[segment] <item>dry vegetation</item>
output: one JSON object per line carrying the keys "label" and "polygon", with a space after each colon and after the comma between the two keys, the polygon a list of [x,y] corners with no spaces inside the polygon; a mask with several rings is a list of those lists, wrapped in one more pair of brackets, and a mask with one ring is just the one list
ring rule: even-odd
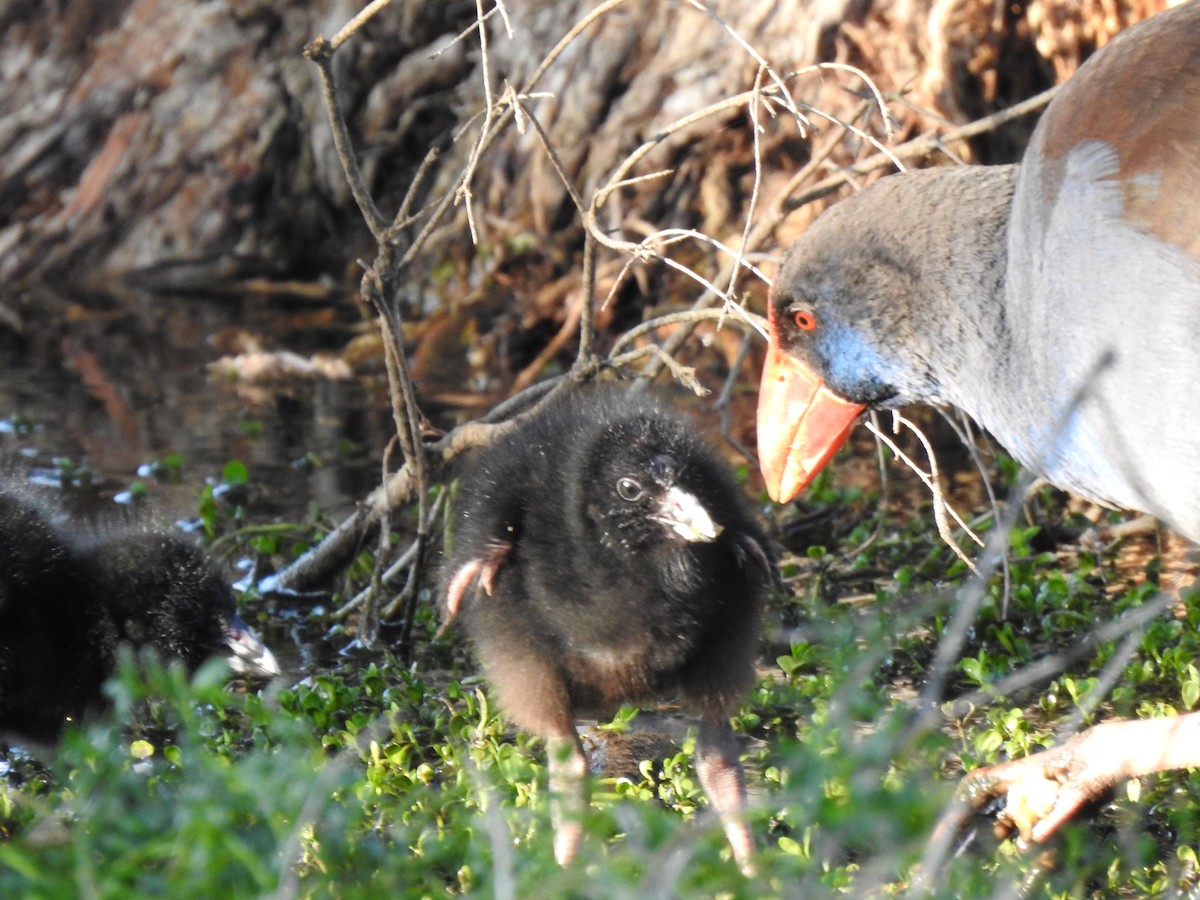
{"label": "dry vegetation", "polygon": [[[336,63],[394,4],[373,2],[330,37],[316,37],[304,51],[318,67],[337,158],[377,250],[359,285],[362,302],[379,324],[399,439],[400,469],[320,549],[281,575],[281,586],[300,587],[328,580],[390,508],[417,502],[419,520],[406,589],[411,619],[434,510],[425,499],[444,465],[545,394],[549,377],[587,378],[608,367],[656,380],[662,373],[702,397],[728,441],[748,459],[762,322],[753,312],[770,283],[775,251],[839,194],[905,165],[1012,156],[1052,91],[1013,103],[1054,76],[1067,77],[1082,56],[1148,10],[1101,7],[1077,10],[1037,2],[994,21],[989,4],[940,3],[921,13],[904,7],[841,7],[836,18],[813,17],[803,3],[728,5],[693,2],[661,8],[612,1],[521,8],[485,7],[452,39],[440,38],[382,82],[393,95],[392,115],[405,122],[402,101],[447,78],[442,59],[459,60],[466,44],[473,66],[456,94],[464,109],[447,146],[430,146],[402,193],[380,182],[374,165],[380,151],[352,132]],[[446,408],[494,408],[489,415],[427,443],[430,417],[446,423]],[[939,530],[952,546],[950,511],[939,502],[934,506]],[[1000,108],[985,118],[953,127],[945,118]],[[935,454],[925,481],[940,497]],[[933,448],[923,439],[911,451],[928,459]]]}
{"label": "dry vegetation", "polygon": [[[1004,7],[981,3],[820,5],[803,2],[465,4],[431,28],[416,4],[374,3],[352,21],[330,18],[304,51],[316,68],[333,144],[307,120],[318,168],[335,158],[360,224],[340,230],[364,257],[358,296],[379,337],[397,435],[383,484],[354,515],[265,587],[300,589],[329,582],[378,534],[374,574],[332,614],[368,645],[383,621],[401,620],[399,655],[409,660],[429,638],[428,567],[444,516],[449,462],[532,414],[547,394],[613,370],[673,386],[727,444],[754,494],[753,415],[762,341],[761,310],[777,251],[836,197],[902,165],[1014,159],[1051,84],[1066,78],[1086,53],[1157,5],[1046,2]],[[920,414],[931,444],[902,428],[898,446],[964,516],[957,524],[920,478],[878,458],[866,433],[799,508],[769,511],[791,592],[772,614],[763,681],[739,723],[762,769],[755,827],[767,835],[764,892],[785,896],[798,887],[874,895],[898,892],[923,878],[936,890],[952,843],[926,844],[939,808],[961,770],[1037,747],[1066,719],[1068,729],[1111,711],[1160,712],[1188,704],[1165,689],[1177,670],[1148,685],[1145,668],[1119,679],[1170,598],[1148,601],[1167,564],[1153,539],[1121,545],[1133,557],[1118,560],[1080,544],[1081,525],[1049,491],[1006,507],[990,494],[995,479],[1003,497],[1019,483],[1008,461],[976,446],[963,425]],[[1047,896],[1195,886],[1194,822],[1178,809],[1187,781],[1161,783],[1154,808],[1118,802],[1105,821],[1124,844],[1097,862],[1076,834],[1063,856],[1088,861],[1077,877],[1008,847],[982,871],[950,873],[951,884],[978,895],[1042,888]],[[464,892],[481,885],[510,896],[518,879],[503,835],[536,842],[537,828],[518,816],[505,828],[488,808],[477,843],[428,877]],[[77,216],[92,244],[58,244],[56,260],[131,258],[101,243],[92,216],[103,187],[121,192],[120,167],[92,161],[67,205],[31,189],[23,196],[29,229],[58,216]],[[657,848],[622,885],[753,893],[741,882],[655,872],[674,844],[606,820],[610,833],[629,831]],[[482,697],[455,684],[447,704],[472,753],[500,731]],[[337,740],[368,755],[370,773],[389,749],[400,741],[395,701],[388,697],[393,744],[357,725]],[[422,35],[403,52],[382,61],[387,34]],[[133,140],[143,121],[127,118],[105,141]],[[480,774],[457,775],[482,809]],[[620,869],[639,846],[632,838],[612,851]],[[993,536],[984,551],[965,538],[967,526]],[[569,873],[549,885],[588,893]],[[1195,616],[1182,611],[1166,624],[1193,629]],[[320,179],[325,198],[339,197],[326,167]],[[25,244],[12,271],[33,272]],[[280,894],[300,890],[284,866]],[[488,744],[498,770],[513,761]]]}

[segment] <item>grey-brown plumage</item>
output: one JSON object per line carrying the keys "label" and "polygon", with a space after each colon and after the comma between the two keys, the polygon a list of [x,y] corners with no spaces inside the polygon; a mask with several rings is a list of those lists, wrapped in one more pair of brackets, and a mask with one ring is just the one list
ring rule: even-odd
{"label": "grey-brown plumage", "polygon": [[0,487],[0,731],[40,741],[53,740],[67,722],[102,704],[101,686],[114,671],[118,645],[152,646],[164,660],[180,659],[191,669],[217,653],[228,654],[233,670],[266,678],[280,672],[272,655],[237,616],[232,594],[200,550],[173,536],[144,532],[80,538],[57,528],[39,508],[9,488]]}
{"label": "grey-brown plumage", "polygon": [[1171,8],[1122,34],[1089,60],[1048,107],[1019,166],[950,168],[896,174],[837,204],[813,223],[787,253],[770,301],[771,343],[760,394],[759,449],[768,490],[779,500],[788,500],[816,474],[861,408],[932,402],[958,406],[994,435],[1011,455],[1058,486],[1110,505],[1153,513],[1195,540],[1200,540],[1200,427],[1191,412],[1200,404],[1200,219],[1200,156],[1200,3]]}
{"label": "grey-brown plumage", "polygon": [[565,864],[574,854],[580,838],[578,814],[585,801],[582,786],[585,764],[574,727],[576,713],[610,714],[619,705],[678,692],[701,715],[696,766],[713,805],[722,816],[738,861],[746,865],[753,847],[748,829],[738,816],[744,803],[743,779],[728,718],[752,684],[761,604],[773,571],[765,539],[726,468],[698,437],[694,425],[619,388],[592,385],[575,389],[519,431],[486,450],[463,478],[440,592],[445,620],[457,620],[468,635],[501,708],[519,727],[547,739],[552,786],[563,804],[556,811],[556,857]]}
{"label": "grey-brown plumage", "polygon": [[[791,500],[833,455],[861,410],[922,401],[956,405],[992,433],[1014,457],[1058,486],[1105,504],[1149,512],[1200,542],[1200,348],[1200,154],[1200,2],[1176,6],[1129,29],[1091,57],[1048,107],[1019,166],[942,169],[887,177],[820,216],[788,252],[772,290],[770,343],[760,391],[758,447],[767,490],[777,501]],[[1117,780],[1181,765],[1200,766],[1200,713],[1170,722],[1098,729],[1054,751],[971,774],[965,792],[977,799],[1002,793],[1025,778],[1058,786],[1050,808],[1029,834],[1043,840],[1086,799]]]}

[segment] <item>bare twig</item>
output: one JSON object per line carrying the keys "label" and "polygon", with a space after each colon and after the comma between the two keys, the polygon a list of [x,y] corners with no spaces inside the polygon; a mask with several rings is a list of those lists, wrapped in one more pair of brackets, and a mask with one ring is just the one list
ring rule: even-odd
{"label": "bare twig", "polygon": [[[1008,542],[1008,532],[1020,504],[1010,504],[1005,518],[997,522],[989,534],[976,575],[956,592],[953,614],[937,645],[937,649],[919,699],[915,716],[906,733],[910,742],[940,721],[938,703],[946,677],[954,661],[960,657],[962,648],[982,604],[988,594],[988,577],[1003,554]],[[1031,479],[1024,478],[1016,489],[1021,495],[1027,488]]]}
{"label": "bare twig", "polygon": [[597,269],[597,244],[588,232],[584,234],[582,285],[582,294],[579,305],[580,313],[579,340],[576,368],[590,364],[593,359],[593,348],[596,340],[595,327],[595,304]]}
{"label": "bare twig", "polygon": [[[963,413],[954,414],[939,406],[933,407],[942,418],[952,428],[962,444],[966,447],[976,469],[988,498],[989,506],[995,521],[999,521],[1001,517],[999,502],[992,484],[992,480],[980,456],[969,416]],[[1006,618],[1012,589],[1012,578],[1007,552],[1002,557],[1000,563],[1003,580],[1003,590],[1001,608],[1001,616]]]}
{"label": "bare twig", "polygon": [[[405,465],[368,496],[356,512],[345,520],[315,547],[279,572],[259,583],[263,592],[287,592],[300,591],[327,582],[358,551],[364,536],[373,533],[378,526],[386,509],[413,501],[414,481],[410,468]],[[431,481],[439,479],[444,465],[468,450],[486,445],[519,427],[531,418],[565,383],[560,379],[551,379],[535,385],[499,406],[482,419],[456,428],[434,444],[425,445],[431,465],[429,475]]]}
{"label": "bare twig", "polygon": [[753,465],[758,466],[757,455],[744,446],[732,433],[732,414],[731,403],[734,389],[737,383],[739,373],[752,344],[754,334],[748,330],[743,335],[737,354],[733,362],[721,392],[714,404],[720,413],[721,433],[725,441]]}
{"label": "bare twig", "polygon": [[347,40],[361,29],[368,22],[393,1],[391,0],[373,0],[368,5],[351,19],[346,25],[341,28],[329,42],[331,51],[335,51]]}
{"label": "bare twig", "polygon": [[765,70],[761,66],[756,73],[755,80],[747,110],[752,138],[753,151],[752,155],[754,179],[743,226],[741,241],[738,247],[730,270],[726,295],[731,296],[736,292],[738,278],[743,264],[748,240],[757,209],[763,174],[762,169],[762,127],[759,121],[761,81]]}
{"label": "bare twig", "polygon": [[[719,321],[726,316],[723,310],[688,309],[688,310],[658,316],[628,330],[617,339],[610,353],[610,359],[614,364],[622,349],[642,336],[667,326],[684,323],[695,324],[704,321]],[[761,333],[763,327],[762,318],[747,312],[745,326]]]}
{"label": "bare twig", "polygon": [[[317,37],[304,48],[305,55],[316,64],[320,77],[323,98],[333,134],[335,149],[352,194],[363,218],[376,240],[381,242],[384,233],[385,221],[369,192],[353,150],[353,143],[336,98],[336,85],[331,63],[333,52],[336,48],[323,38]],[[379,3],[380,9],[388,0]]]}
{"label": "bare twig", "polygon": [[1058,86],[1006,109],[949,131],[924,134],[891,150],[889,154],[878,153],[844,168],[840,173],[825,179],[802,193],[789,197],[783,207],[783,215],[833,192],[847,183],[854,177],[862,176],[888,165],[895,165],[895,161],[920,157],[936,150],[943,150],[945,145],[993,131],[1010,121],[1035,112],[1048,104],[1058,92]]}
{"label": "bare twig", "polygon": [[[555,336],[545,345],[532,362],[525,367],[514,379],[512,389],[516,391],[523,390],[532,384],[554,357],[570,340],[579,328],[583,312],[589,305],[588,301],[581,291],[573,291],[569,298],[566,317]],[[579,337],[581,347],[585,343],[582,331]],[[581,361],[583,356],[582,351],[580,355]]]}
{"label": "bare twig", "polygon": [[[390,564],[379,576],[379,587],[391,586],[408,568],[419,561],[423,548],[420,541],[414,539],[405,551]],[[335,621],[343,619],[370,599],[373,591],[378,589],[373,585],[361,591],[331,614],[330,618]],[[380,611],[380,619],[389,620],[400,613],[407,601],[407,592],[403,588],[391,603]],[[447,493],[443,491],[438,496],[431,509],[431,520],[435,523],[445,510]],[[386,526],[385,522],[381,522],[381,533]],[[382,552],[379,558],[384,559]]]}
{"label": "bare twig", "polygon": [[933,506],[935,521],[942,539],[977,576],[979,572],[974,563],[954,541],[946,516],[947,512],[972,540],[980,546],[984,545],[983,541],[970,529],[962,518],[946,501],[937,479],[936,457],[926,437],[913,423],[896,413],[893,418],[896,425],[903,424],[915,433],[926,451],[930,464],[930,472],[925,472],[884,432],[871,421],[865,422],[865,427],[882,442],[919,477],[930,491],[934,502]]}
{"label": "bare twig", "polygon": [[[400,339],[399,312],[393,299],[394,291],[389,280],[378,269],[391,270],[391,245],[383,245],[377,265],[363,277],[363,292],[376,310],[383,338],[384,355],[391,395],[394,422],[404,458],[404,468],[410,472],[418,507],[417,538],[417,560],[423,559],[423,551],[429,532],[429,481],[425,447],[422,442],[422,418]],[[401,649],[408,653],[413,617],[411,607],[404,626]],[[375,621],[380,583],[376,575],[376,590],[367,608],[366,621]],[[414,579],[413,592],[418,592],[422,567],[418,564],[410,568],[410,579]],[[389,508],[385,505],[381,512],[385,520]],[[368,641],[372,635],[368,634],[363,638]],[[387,541],[384,533],[380,541]]]}
{"label": "bare twig", "polygon": [[696,379],[695,369],[681,364],[659,346],[655,344],[650,344],[627,352],[610,360],[612,366],[625,366],[647,356],[655,357],[661,365],[666,367],[675,379],[682,385],[700,396],[706,396],[710,391]]}
{"label": "bare twig", "polygon": [[525,86],[523,93],[527,93],[533,90],[542,77],[562,54],[570,44],[592,24],[612,10],[623,4],[627,0],[608,0],[590,11],[565,34],[550,51],[539,65]]}
{"label": "bare twig", "polygon": [[[988,706],[1057,677],[1078,661],[1089,658],[1104,644],[1139,633],[1150,622],[1179,602],[1178,598],[1168,593],[1162,592],[1119,618],[1105,623],[1073,639],[1071,645],[1056,653],[1050,654],[982,688],[976,689],[944,704],[940,713],[947,720],[961,719],[974,711]],[[1081,720],[1078,709],[1059,737],[1066,737],[1078,730]],[[1094,701],[1089,701],[1089,709],[1094,708]]]}

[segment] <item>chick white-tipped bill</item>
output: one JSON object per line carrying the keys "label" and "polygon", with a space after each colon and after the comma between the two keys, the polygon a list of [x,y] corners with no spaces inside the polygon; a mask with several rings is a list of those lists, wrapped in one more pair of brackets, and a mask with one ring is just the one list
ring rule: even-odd
{"label": "chick white-tipped bill", "polygon": [[710,542],[716,539],[723,530],[722,526],[716,524],[697,497],[677,486],[672,486],[664,493],[657,511],[650,518],[666,526],[685,540],[691,542]]}
{"label": "chick white-tipped bill", "polygon": [[281,675],[281,670],[275,656],[238,616],[232,615],[226,629],[225,642],[231,653],[228,660],[231,670],[236,673],[261,678],[271,678]]}

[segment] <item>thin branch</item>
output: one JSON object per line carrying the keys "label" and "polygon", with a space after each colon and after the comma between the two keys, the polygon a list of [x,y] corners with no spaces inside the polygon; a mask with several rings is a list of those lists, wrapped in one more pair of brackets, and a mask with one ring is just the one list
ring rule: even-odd
{"label": "thin branch", "polygon": [[[989,533],[977,575],[956,592],[953,615],[942,634],[917,704],[916,713],[906,733],[908,743],[940,724],[938,705],[943,685],[953,663],[961,657],[962,648],[976,619],[979,610],[988,593],[988,578],[1007,547],[1009,531],[1018,513],[1020,503],[1010,503],[1009,508]],[[1032,482],[1031,476],[1023,475],[1014,489],[1014,496],[1023,496]]]}
{"label": "thin branch", "polygon": [[[952,429],[962,444],[966,447],[983,485],[994,520],[999,521],[1001,517],[1000,505],[992,484],[992,480],[980,456],[969,416],[963,413],[953,414],[940,406],[933,407],[942,418]],[[1003,582],[1003,592],[1001,608],[1001,616],[1006,618],[1012,589],[1012,575],[1007,552],[1000,560]]]}
{"label": "thin branch", "polygon": [[[353,143],[336,98],[335,78],[331,64],[334,47],[321,36],[308,43],[304,49],[304,54],[316,64],[320,77],[323,97],[331,127],[336,152],[352,194],[363,218],[377,242],[383,241],[386,223],[369,192],[353,149]],[[376,0],[385,5],[388,0]]]}
{"label": "thin branch", "polygon": [[487,40],[487,31],[483,24],[482,0],[477,0],[476,5],[479,38],[481,53],[479,67],[482,74],[485,102],[483,117],[485,126],[480,129],[477,139],[468,156],[464,173],[453,193],[455,205],[462,204],[466,213],[469,231],[474,244],[479,244],[479,236],[475,220],[473,198],[470,185],[475,171],[488,143],[489,132],[485,124],[496,119],[496,108],[492,98],[491,81]]}
{"label": "thin branch", "polygon": [[[498,3],[493,9],[481,16],[477,14],[476,19],[469,25],[461,31],[443,47],[434,54],[435,55],[445,52],[448,48],[463,41],[477,30],[482,29],[487,20],[496,14],[500,12],[501,8]],[[511,29],[509,31],[511,37]]]}
{"label": "thin branch", "polygon": [[412,224],[413,218],[410,214],[411,207],[422,185],[440,156],[440,150],[435,146],[429,150],[418,168],[403,198],[387,234],[385,236],[388,241],[394,241],[399,232]]}
{"label": "thin branch", "polygon": [[[280,571],[260,582],[259,589],[265,593],[285,593],[301,591],[326,583],[358,552],[364,537],[377,529],[386,509],[412,502],[414,495],[414,479],[407,463],[370,494],[359,508],[313,548]],[[458,427],[436,442],[425,446],[431,466],[428,478],[435,480],[440,477],[442,467],[466,451],[489,444],[510,433],[535,416],[542,406],[566,386],[566,379],[549,379],[502,403],[481,419]]]}
{"label": "thin branch", "polygon": [[924,134],[891,150],[890,155],[878,153],[845,167],[840,173],[825,179],[802,193],[789,199],[782,210],[785,214],[827,195],[844,185],[853,177],[865,175],[887,165],[895,165],[895,161],[923,156],[935,150],[943,149],[945,144],[963,140],[993,131],[1010,121],[1037,111],[1049,103],[1060,89],[1056,86],[1014,106],[948,131]]}
{"label": "thin branch", "polygon": [[930,491],[933,499],[933,510],[939,534],[961,560],[977,575],[978,570],[973,562],[955,542],[946,516],[947,512],[971,539],[981,547],[985,544],[969,527],[957,512],[946,501],[937,479],[936,455],[924,434],[910,421],[894,412],[893,416],[896,426],[903,424],[915,433],[926,451],[930,464],[930,472],[925,472],[884,432],[873,421],[864,423],[866,428],[880,440],[909,468],[917,475]]}
{"label": "thin branch", "polygon": [[763,176],[762,167],[762,127],[759,121],[761,82],[764,70],[761,66],[756,73],[754,86],[747,110],[752,138],[753,181],[752,188],[743,225],[741,240],[731,267],[726,294],[731,296],[736,292],[738,277],[743,263],[748,239],[757,209]]}
{"label": "thin branch", "polygon": [[[614,364],[622,348],[646,334],[668,326],[682,323],[695,324],[705,321],[719,321],[726,317],[723,310],[709,309],[689,309],[652,318],[628,330],[618,338],[609,354],[610,361]],[[760,332],[766,327],[759,316],[746,312],[748,321],[741,323],[749,329]]]}
{"label": "thin branch", "polygon": [[[583,310],[589,305],[586,297],[581,292],[573,291],[571,295],[573,299],[567,307],[567,315],[558,331],[551,340],[547,342],[532,362],[519,372],[513,382],[512,389],[516,391],[523,390],[531,385],[550,362],[578,330],[581,349],[584,342],[584,333],[580,326]],[[582,349],[578,357],[582,360],[583,354]]]}
{"label": "thin branch", "polygon": [[698,0],[687,0],[692,7],[703,12],[715,21],[757,64],[760,71],[765,71],[778,90],[778,94],[788,111],[799,123],[802,136],[806,134],[806,128],[811,125],[806,117],[799,109],[787,89],[784,79],[780,77],[761,54],[731,26],[716,13]]}
{"label": "thin branch", "polygon": [[587,365],[593,361],[594,347],[596,339],[595,328],[595,299],[597,282],[597,243],[588,231],[584,235],[582,283],[582,293],[579,306],[580,310],[579,340],[576,367]]}
{"label": "thin branch", "polygon": [[[388,586],[394,583],[402,573],[420,559],[423,549],[421,541],[414,539],[401,556],[394,560],[381,574],[379,581],[382,586]],[[335,621],[342,620],[372,597],[372,586],[361,591],[331,614],[330,618]],[[394,617],[402,608],[407,598],[403,588],[392,602],[380,612],[380,618],[386,621]],[[448,492],[442,490],[434,503],[431,512],[431,519],[435,522],[441,516],[445,509]]]}
{"label": "thin branch", "polygon": [[597,210],[606,204],[610,195],[614,193],[623,182],[630,178],[629,173],[645,156],[655,149],[668,137],[719,113],[740,108],[747,105],[756,94],[761,95],[763,91],[749,90],[717,101],[702,109],[675,120],[658,131],[627,156],[614,170],[604,185],[596,190],[590,207],[589,216],[595,216]]}
{"label": "thin branch", "polygon": [[531,122],[539,137],[542,145],[560,181],[568,193],[581,217],[585,215],[585,204],[568,175],[561,160],[544,128],[537,117],[523,107],[520,96],[513,96],[513,110],[518,110]]}
{"label": "thin branch", "polygon": [[758,468],[757,455],[744,446],[732,433],[732,398],[739,374],[753,342],[753,333],[748,329],[743,336],[721,392],[714,404],[720,414],[722,438],[756,468]]}
{"label": "thin branch", "polygon": [[661,365],[666,367],[679,383],[699,396],[706,396],[710,391],[698,381],[694,368],[679,363],[659,346],[655,344],[650,344],[625,353],[609,360],[610,364],[615,367],[626,366],[647,356],[655,357]]}
{"label": "thin branch", "polygon": [[[1057,653],[1050,654],[992,683],[944,703],[939,715],[946,721],[961,719],[976,710],[990,706],[1017,693],[1052,680],[1067,671],[1070,666],[1095,654],[1102,645],[1138,632],[1150,622],[1178,603],[1178,598],[1166,592],[1161,592],[1151,599],[1117,619],[1103,624],[1082,635],[1075,637],[1070,645]],[[1065,737],[1079,728],[1076,722],[1071,730],[1060,736]]]}
{"label": "thin branch", "polygon": [[608,0],[589,12],[565,34],[544,58],[526,84],[522,93],[526,94],[532,91],[542,77],[573,41],[594,22],[613,9],[623,4],[627,0]]}
{"label": "thin branch", "polygon": [[391,0],[373,0],[366,7],[357,14],[344,26],[334,36],[329,43],[332,51],[336,51],[342,44],[361,29],[368,22],[393,1]]}

